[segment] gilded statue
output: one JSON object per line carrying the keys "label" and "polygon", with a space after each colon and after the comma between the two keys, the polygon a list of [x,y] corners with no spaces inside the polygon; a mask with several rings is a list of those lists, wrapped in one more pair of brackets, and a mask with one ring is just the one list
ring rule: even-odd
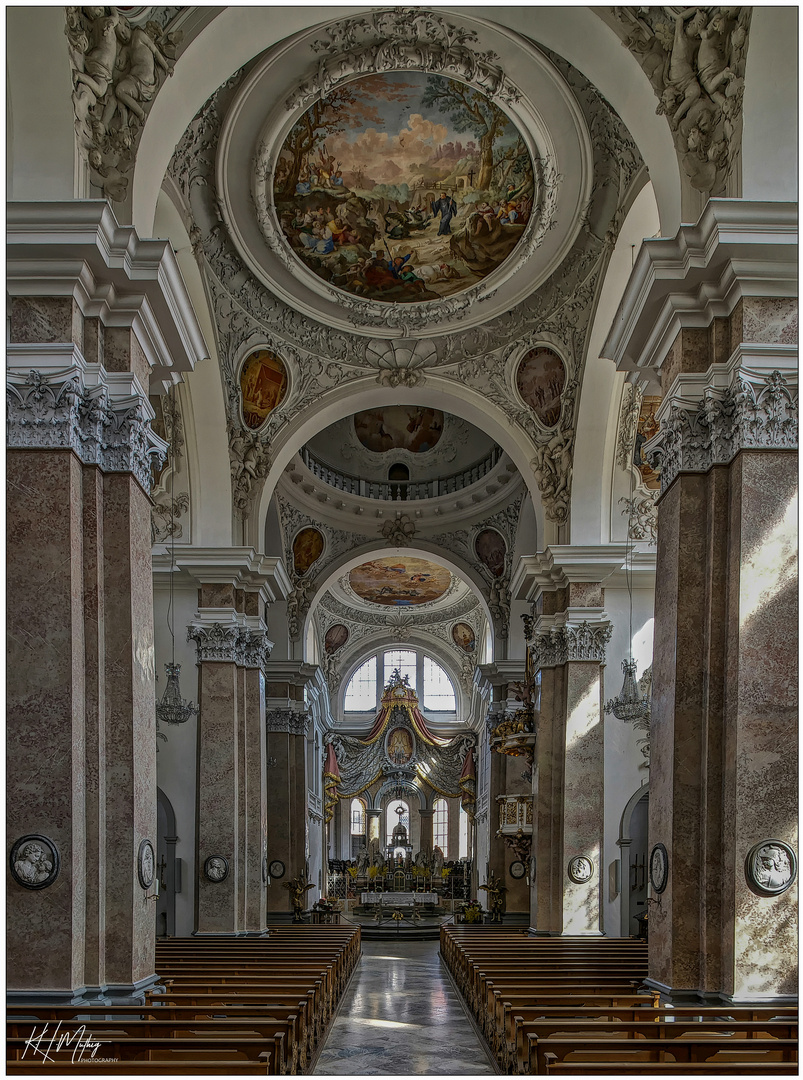
{"label": "gilded statue", "polygon": [[284,883],[283,887],[289,890],[293,907],[293,922],[298,923],[302,922],[302,914],[304,905],[305,895],[308,890],[314,887],[313,883],[307,882],[305,874],[301,874],[289,881]]}
{"label": "gilded statue", "polygon": [[491,918],[491,922],[495,921],[502,922],[502,917],[505,907],[505,894],[508,888],[497,881],[493,869],[488,873],[488,881],[478,887],[482,890],[487,892],[488,896],[488,904]]}

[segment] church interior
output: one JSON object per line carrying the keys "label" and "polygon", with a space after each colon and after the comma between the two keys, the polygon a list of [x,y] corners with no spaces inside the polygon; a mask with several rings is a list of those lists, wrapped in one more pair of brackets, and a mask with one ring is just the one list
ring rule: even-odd
{"label": "church interior", "polygon": [[797,1073],[797,102],[796,7],[377,6],[335,5],[7,7],[7,1074],[199,1074]]}

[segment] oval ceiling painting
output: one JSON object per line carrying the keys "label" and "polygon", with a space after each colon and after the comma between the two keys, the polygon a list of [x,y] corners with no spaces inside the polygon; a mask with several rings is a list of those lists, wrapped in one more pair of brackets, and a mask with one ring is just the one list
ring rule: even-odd
{"label": "oval ceiling painting", "polygon": [[566,374],[564,364],[558,355],[548,348],[539,347],[531,350],[524,356],[518,366],[516,377],[517,388],[523,400],[534,412],[539,421],[546,427],[553,427],[559,422],[561,411],[561,397],[566,381]]}
{"label": "oval ceiling painting", "polygon": [[240,376],[244,421],[248,427],[255,430],[261,427],[270,413],[284,398],[287,388],[287,373],[283,361],[270,350],[262,349],[249,356],[243,365]]}
{"label": "oval ceiling painting", "polygon": [[387,407],[359,412],[354,415],[355,432],[360,443],[369,450],[376,453],[383,453],[390,450],[405,449],[414,453],[424,453],[432,449],[439,441],[443,432],[444,414],[439,410],[414,406],[395,405]]}
{"label": "oval ceiling painting", "polygon": [[475,540],[475,551],[479,559],[490,571],[496,577],[502,576],[505,567],[506,545],[504,538],[495,529],[484,529],[477,536]]}
{"label": "oval ceiling painting", "polygon": [[451,631],[453,640],[458,647],[467,653],[473,652],[475,648],[476,642],[475,633],[471,626],[463,622],[459,622],[454,624]]}
{"label": "oval ceiling painting", "polygon": [[338,651],[347,642],[349,635],[349,629],[343,624],[335,624],[327,630],[324,640],[324,648],[326,653],[331,655]]}
{"label": "oval ceiling painting", "polygon": [[438,599],[448,590],[451,580],[450,571],[423,559],[401,557],[380,559],[367,562],[353,569],[349,575],[350,586],[358,596],[370,602],[385,606],[408,606],[422,604]]}
{"label": "oval ceiling painting", "polygon": [[324,538],[320,531],[312,527],[305,527],[297,534],[293,541],[292,548],[294,569],[297,576],[303,576],[322,554],[324,546]]}
{"label": "oval ceiling painting", "polygon": [[334,287],[369,300],[398,303],[432,301],[457,293],[485,278],[503,262],[519,242],[532,211],[534,188],[532,163],[523,139],[511,120],[481,92],[455,80],[421,72],[404,71],[364,76],[336,88],[311,106],[287,134],[274,173],[274,200],[281,229],[296,256],[308,269]]}

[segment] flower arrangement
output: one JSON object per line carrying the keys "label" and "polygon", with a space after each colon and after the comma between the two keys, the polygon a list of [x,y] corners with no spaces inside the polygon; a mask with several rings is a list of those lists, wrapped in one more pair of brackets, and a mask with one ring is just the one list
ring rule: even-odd
{"label": "flower arrangement", "polygon": [[347,867],[347,872],[352,879],[352,880],[356,880],[358,874],[358,870],[356,866],[352,867]]}
{"label": "flower arrangement", "polygon": [[461,910],[461,914],[464,922],[471,923],[482,921],[482,917],[484,913],[481,904],[475,899],[463,903]]}

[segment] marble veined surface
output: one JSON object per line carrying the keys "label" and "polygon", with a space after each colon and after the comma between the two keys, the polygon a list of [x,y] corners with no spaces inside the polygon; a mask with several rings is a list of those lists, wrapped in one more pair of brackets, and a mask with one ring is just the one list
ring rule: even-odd
{"label": "marble veined surface", "polygon": [[426,1075],[475,1076],[496,1073],[481,1039],[476,1033],[440,961],[438,941],[363,942],[360,961],[313,1071],[314,1075],[385,1076]]}

